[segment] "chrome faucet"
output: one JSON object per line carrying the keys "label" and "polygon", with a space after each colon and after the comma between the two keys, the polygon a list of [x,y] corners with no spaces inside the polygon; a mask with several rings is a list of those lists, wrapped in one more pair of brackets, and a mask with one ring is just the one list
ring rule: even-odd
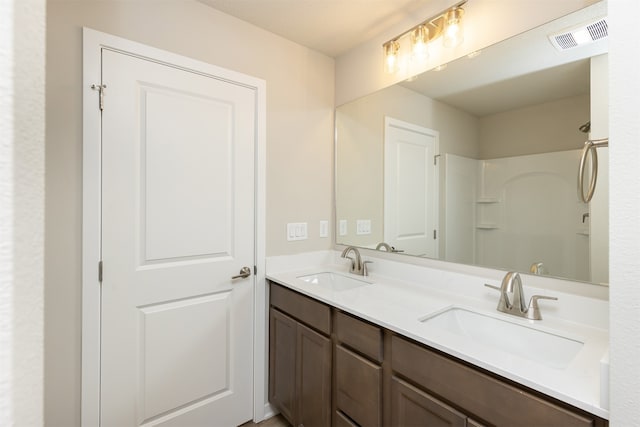
{"label": "chrome faucet", "polygon": [[[498,311],[532,320],[541,320],[542,318],[538,303],[539,299],[557,300],[556,297],[537,295],[532,296],[528,306],[526,305],[522,286],[522,282],[519,273],[515,272],[508,272],[503,279],[500,287],[487,284],[484,286],[500,291],[501,293],[497,308]],[[509,295],[513,295],[511,300]]]}
{"label": "chrome faucet", "polygon": [[[371,261],[363,261],[359,252],[358,249],[352,246],[347,246],[343,251],[341,255],[342,258],[346,258],[350,260],[350,267],[349,272],[355,274],[364,276],[368,276],[368,271],[366,265],[367,263],[371,263]],[[348,252],[352,252],[355,254],[355,258],[350,257]]]}
{"label": "chrome faucet", "polygon": [[402,250],[398,250],[394,247],[385,242],[381,242],[376,246],[376,250],[391,252],[396,253],[405,252]]}
{"label": "chrome faucet", "polygon": [[384,250],[388,252],[390,252],[392,251],[392,247],[387,243],[383,242],[381,242],[376,246],[376,250]]}

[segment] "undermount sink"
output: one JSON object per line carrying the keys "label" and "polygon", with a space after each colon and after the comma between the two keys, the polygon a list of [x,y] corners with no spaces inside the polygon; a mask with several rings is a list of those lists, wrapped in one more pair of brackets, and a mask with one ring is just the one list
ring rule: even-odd
{"label": "undermount sink", "polygon": [[349,277],[339,274],[331,272],[324,272],[307,275],[297,277],[306,282],[324,287],[336,291],[342,291],[356,288],[362,286],[372,284],[369,282]]}
{"label": "undermount sink", "polygon": [[452,307],[442,312],[419,319],[426,324],[431,326],[465,338],[469,343],[474,342],[554,368],[566,368],[583,346],[583,342],[553,333],[541,330],[458,307]]}

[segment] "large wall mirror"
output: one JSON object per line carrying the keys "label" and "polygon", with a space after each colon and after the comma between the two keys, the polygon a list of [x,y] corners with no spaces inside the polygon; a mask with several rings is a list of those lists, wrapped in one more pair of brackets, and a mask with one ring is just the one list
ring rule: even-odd
{"label": "large wall mirror", "polygon": [[606,31],[606,2],[600,2],[448,64],[443,70],[433,70],[336,108],[336,243],[449,261],[601,284],[608,283],[608,149],[599,147],[597,187],[590,203],[580,202],[576,188],[581,152],[586,140],[608,137],[607,37],[576,47],[554,45],[549,36],[570,32],[595,23],[589,30]]}

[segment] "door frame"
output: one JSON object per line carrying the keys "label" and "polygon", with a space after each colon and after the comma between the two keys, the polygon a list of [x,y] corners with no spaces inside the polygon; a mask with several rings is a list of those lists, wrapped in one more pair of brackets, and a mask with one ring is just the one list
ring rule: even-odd
{"label": "door frame", "polygon": [[[266,306],[265,254],[266,136],[266,82],[260,79],[142,44],[83,27],[83,140],[82,197],[82,304],[81,385],[81,426],[100,426],[100,373],[101,291],[99,279],[99,262],[101,258],[101,163],[101,115],[98,102],[98,93],[90,87],[95,84],[101,84],[101,51],[105,48],[244,86],[254,90],[256,102],[255,151],[254,159],[255,179],[255,261],[257,269],[254,279],[253,385],[253,416],[256,421],[262,420],[268,411],[266,388],[267,371],[266,342],[268,322]],[[105,91],[105,103],[108,107],[108,86]]]}

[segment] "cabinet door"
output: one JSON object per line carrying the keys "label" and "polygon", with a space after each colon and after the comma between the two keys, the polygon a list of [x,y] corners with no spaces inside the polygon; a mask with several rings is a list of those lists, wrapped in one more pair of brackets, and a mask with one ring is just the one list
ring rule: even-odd
{"label": "cabinet door", "polygon": [[335,388],[337,408],[360,425],[370,427],[382,426],[382,368],[374,364],[362,357],[338,345],[336,346],[335,361],[336,380]]}
{"label": "cabinet door", "polygon": [[466,427],[466,416],[424,392],[394,377],[392,380],[392,388],[391,392],[392,404],[392,426],[421,426],[438,427],[453,426]]}
{"label": "cabinet door", "polygon": [[271,307],[270,311],[269,358],[269,401],[279,408],[282,414],[291,424],[294,420],[296,390],[295,374],[297,325],[296,321]]}
{"label": "cabinet door", "polygon": [[358,425],[356,424],[347,417],[340,411],[339,410],[335,412],[334,423],[334,427],[358,427]]}
{"label": "cabinet door", "polygon": [[331,425],[331,340],[299,323],[297,329],[297,390],[298,394],[297,413],[294,426],[311,427],[315,426],[324,427]]}

